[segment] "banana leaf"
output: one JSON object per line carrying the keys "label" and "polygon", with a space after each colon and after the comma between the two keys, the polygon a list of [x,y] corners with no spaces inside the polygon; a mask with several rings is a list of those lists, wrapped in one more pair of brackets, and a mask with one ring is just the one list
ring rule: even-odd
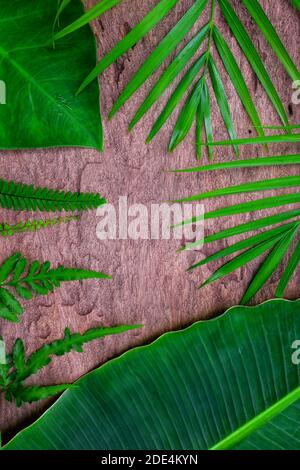
{"label": "banana leaf", "polygon": [[217,319],[199,322],[184,330],[166,334],[150,345],[134,349],[113,360],[82,378],[70,389],[34,424],[20,433],[5,446],[3,450],[44,449],[142,450],[257,449],[300,449],[300,347],[300,300],[293,302],[278,300],[269,301],[257,307],[233,307]]}
{"label": "banana leaf", "polygon": [[[76,90],[86,75],[96,65],[96,53],[95,40],[89,25],[84,27],[53,45],[53,26],[57,13],[57,0],[16,0],[12,2],[5,0],[0,0],[0,79],[4,87],[4,98],[0,101],[6,103],[0,105],[0,149],[33,148],[63,146],[79,146],[102,149],[102,129],[99,105],[99,88],[96,80],[79,96],[75,96]],[[72,0],[62,12],[60,16],[60,27],[67,26],[83,14],[83,6],[81,0]]]}

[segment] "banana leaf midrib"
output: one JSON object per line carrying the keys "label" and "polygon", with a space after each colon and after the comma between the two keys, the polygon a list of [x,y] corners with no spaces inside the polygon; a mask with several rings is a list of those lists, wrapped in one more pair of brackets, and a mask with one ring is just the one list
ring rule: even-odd
{"label": "banana leaf midrib", "polygon": [[257,430],[273,418],[280,414],[283,411],[295,402],[300,399],[300,387],[297,388],[259,414],[251,420],[249,421],[209,449],[210,450],[224,450],[229,449],[240,442],[245,438],[249,436],[253,432]]}

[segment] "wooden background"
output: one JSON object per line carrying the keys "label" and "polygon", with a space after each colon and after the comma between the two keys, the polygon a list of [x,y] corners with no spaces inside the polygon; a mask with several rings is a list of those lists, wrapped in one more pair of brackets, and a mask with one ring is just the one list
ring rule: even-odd
{"label": "wooden background", "polygon": [[[150,341],[165,331],[179,328],[197,320],[212,317],[238,302],[258,264],[254,262],[223,280],[199,291],[196,286],[216,268],[214,263],[190,275],[184,271],[191,263],[210,252],[210,246],[199,252],[175,253],[180,244],[179,240],[99,241],[96,236],[97,217],[94,211],[83,215],[81,221],[33,234],[24,234],[1,242],[0,262],[17,249],[30,259],[50,260],[54,263],[102,270],[113,275],[113,282],[88,281],[81,283],[66,284],[52,295],[29,302],[21,323],[14,326],[1,321],[1,332],[10,347],[14,339],[19,336],[26,340],[27,352],[31,352],[44,343],[61,337],[66,326],[77,332],[101,324],[105,326],[126,323],[142,323],[146,326],[141,330],[95,342],[85,347],[84,354],[72,353],[64,358],[54,359],[52,364],[35,377],[34,382],[41,384],[51,384],[74,380],[103,362],[131,347]],[[143,142],[163,103],[156,104],[130,135],[127,131],[127,125],[137,106],[160,73],[156,73],[110,123],[104,117],[105,137],[105,151],[102,155],[95,151],[75,149],[4,152],[0,153],[0,177],[66,190],[97,191],[106,196],[109,202],[117,205],[119,196],[128,196],[129,204],[142,203],[147,205],[167,199],[246,181],[299,173],[296,167],[224,171],[199,175],[174,175],[164,172],[166,168],[178,168],[195,164],[194,131],[171,156],[165,151],[177,113],[148,147]],[[101,81],[103,117],[107,116],[113,102],[138,67],[157,43],[185,12],[193,0],[182,0],[170,15],[143,40],[103,74]],[[127,33],[155,4],[157,0],[123,0],[122,4],[106,14],[93,25],[97,38],[99,58]],[[288,111],[291,123],[299,122],[300,108],[291,103],[292,87],[291,81],[239,1],[234,3],[245,24]],[[287,0],[261,0],[262,5],[278,31],[295,62],[299,65],[298,42],[300,35],[299,16]],[[267,124],[279,124],[272,106],[224,23],[218,10],[216,16],[218,24],[235,50],[236,56],[257,104],[263,122]],[[0,427],[6,439],[41,413],[50,404],[45,402],[16,409],[15,405],[5,402],[2,396],[0,400]],[[238,134],[246,137],[252,133],[249,121],[229,80],[224,80]],[[234,218],[225,218],[205,225],[206,232],[228,227],[254,217],[248,214]],[[213,102],[214,139],[226,137],[221,117]],[[256,298],[257,303],[272,296],[279,273],[275,273],[272,279]],[[270,149],[272,154],[296,153],[300,146],[278,145]],[[289,299],[299,296],[299,270],[287,292]],[[262,149],[258,146],[242,148],[242,157],[262,156]],[[216,162],[233,157],[230,148],[216,151]],[[225,199],[205,202],[205,211],[223,206]],[[16,220],[17,215],[2,210],[2,220]],[[240,197],[229,197],[225,203],[235,203]],[[250,194],[247,199],[253,199],[258,195]],[[87,1],[87,7],[97,2]],[[225,242],[220,242],[219,247],[225,246]],[[201,18],[202,25],[207,15]],[[164,96],[164,103],[170,92]]]}

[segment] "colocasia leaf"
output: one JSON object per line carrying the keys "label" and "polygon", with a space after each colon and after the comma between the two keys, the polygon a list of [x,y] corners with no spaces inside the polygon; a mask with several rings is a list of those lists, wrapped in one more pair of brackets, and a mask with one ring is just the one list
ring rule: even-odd
{"label": "colocasia leaf", "polygon": [[[0,15],[1,19],[0,38],[0,78],[6,85],[6,93],[5,104],[0,106],[0,149],[35,148],[66,146],[95,148],[102,151],[103,145],[103,137],[99,101],[99,87],[96,81],[80,96],[76,96],[76,90],[84,78],[96,64],[96,51],[94,35],[88,25],[57,42],[53,45],[53,21],[57,25],[58,18],[62,28],[71,24],[83,14],[83,4],[81,0],[64,1],[60,6],[56,20],[58,0],[18,0],[11,2],[0,0]],[[100,4],[107,3],[107,0],[102,0]]]}

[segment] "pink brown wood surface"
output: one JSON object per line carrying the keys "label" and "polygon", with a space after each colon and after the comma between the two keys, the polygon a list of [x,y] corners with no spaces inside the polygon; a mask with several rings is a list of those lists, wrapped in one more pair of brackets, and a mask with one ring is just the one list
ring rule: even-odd
{"label": "pink brown wood surface", "polygon": [[[0,262],[17,249],[30,259],[50,260],[54,264],[102,270],[113,275],[113,281],[90,281],[67,284],[48,297],[35,299],[26,305],[26,311],[20,324],[14,325],[1,321],[1,332],[10,347],[17,336],[25,339],[28,354],[48,341],[62,337],[65,326],[80,332],[97,325],[144,323],[143,329],[92,343],[85,347],[84,354],[74,353],[55,360],[34,379],[34,383],[49,384],[75,380],[98,365],[134,346],[146,343],[166,331],[182,327],[194,321],[217,315],[238,302],[258,264],[254,262],[223,280],[200,290],[196,289],[199,283],[215,269],[216,263],[190,274],[184,272],[189,265],[210,251],[209,247],[196,252],[175,253],[181,242],[177,240],[134,240],[99,241],[96,236],[96,226],[99,220],[94,211],[83,215],[80,221],[31,234],[23,234],[1,241]],[[28,183],[67,190],[97,191],[104,195],[111,204],[118,204],[118,196],[128,196],[128,204],[141,203],[146,205],[211,189],[243,182],[300,173],[297,167],[234,170],[196,175],[175,175],[165,172],[169,169],[195,165],[194,132],[170,155],[166,150],[176,113],[150,145],[144,144],[147,133],[162,107],[162,102],[157,103],[131,134],[127,132],[127,126],[137,107],[160,73],[156,73],[110,123],[106,117],[115,99],[152,49],[191,4],[191,0],[180,1],[172,13],[144,39],[104,73],[101,79],[101,101],[105,131],[105,151],[101,154],[87,149],[60,149],[5,152],[0,152],[0,177]],[[125,34],[156,4],[155,0],[124,0],[118,6],[93,24],[97,39],[99,58],[106,52]],[[258,49],[288,111],[291,122],[299,123],[300,107],[291,103],[292,83],[268,45],[239,1],[234,3]],[[288,0],[260,0],[295,62],[299,65],[298,40],[300,33],[299,14],[292,8]],[[216,15],[218,24],[233,48],[264,123],[279,124],[271,104],[232,36],[218,11]],[[50,403],[43,402],[18,409],[0,397],[0,428],[5,435],[10,435],[40,414]],[[224,80],[239,137],[251,135],[251,126],[230,81]],[[205,226],[206,233],[254,218],[251,214],[215,220]],[[275,284],[279,277],[277,272],[257,297],[256,303],[273,296]],[[226,133],[214,102],[213,105],[215,139],[226,138]],[[299,152],[299,145],[278,145],[270,147],[270,153],[276,155]],[[263,155],[263,148],[256,146],[241,148],[241,158]],[[289,299],[299,296],[299,270],[287,292]],[[2,210],[2,220],[23,220],[25,215]],[[216,150],[215,161],[233,158],[231,149]],[[224,206],[225,199],[206,201],[205,210]],[[226,204],[241,200],[240,196],[226,198]],[[256,195],[252,194],[242,199],[251,201]],[[226,242],[221,241],[219,247],[225,246]],[[88,1],[87,7],[96,2]],[[164,95],[164,103],[170,93]]]}

